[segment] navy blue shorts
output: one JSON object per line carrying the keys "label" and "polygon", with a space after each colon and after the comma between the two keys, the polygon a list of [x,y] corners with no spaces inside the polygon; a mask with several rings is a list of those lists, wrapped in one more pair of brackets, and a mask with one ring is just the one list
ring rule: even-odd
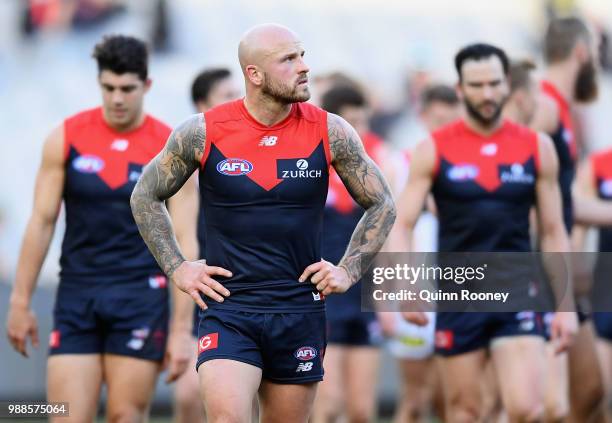
{"label": "navy blue shorts", "polygon": [[200,317],[200,307],[196,304],[195,303],[193,317],[193,321],[192,334],[194,338],[198,338],[198,332]]}
{"label": "navy blue shorts", "polygon": [[365,347],[369,346],[376,347],[381,345],[384,339],[380,325],[374,313],[368,312],[360,312],[354,315],[331,319],[328,312],[327,328],[328,338],[328,344],[336,344],[344,346]]}
{"label": "navy blue shorts", "polygon": [[493,339],[510,336],[535,335],[545,337],[544,325],[542,319],[542,314],[530,311],[516,312],[442,312],[437,314],[435,339],[436,353],[446,357],[465,353],[488,347]]}
{"label": "navy blue shorts", "polygon": [[169,320],[169,303],[166,277],[159,275],[118,283],[89,282],[77,281],[61,281],[57,290],[54,311],[54,323],[49,342],[49,354],[114,354],[156,361],[161,361],[164,356]]}
{"label": "navy blue shorts", "polygon": [[196,369],[205,361],[217,359],[227,359],[239,361],[261,368],[264,378],[276,383],[295,384],[317,382],[323,379],[323,360],[326,344],[326,323],[325,312],[299,313],[258,313],[217,309],[208,309],[202,312],[198,334],[198,359]]}
{"label": "navy blue shorts", "polygon": [[594,312],[592,315],[593,320],[597,335],[599,337],[612,342],[612,312]]}

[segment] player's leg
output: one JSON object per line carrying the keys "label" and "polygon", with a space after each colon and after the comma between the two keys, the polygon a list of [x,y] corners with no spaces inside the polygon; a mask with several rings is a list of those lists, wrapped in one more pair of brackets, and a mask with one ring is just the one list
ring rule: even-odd
{"label": "player's leg", "polygon": [[[183,423],[200,422],[204,420],[204,412],[199,387],[198,374],[195,368],[197,360],[197,348],[194,348],[194,353],[186,371],[176,382],[174,389],[174,423]],[[194,339],[194,345],[197,345],[197,340]]]}
{"label": "player's leg", "polygon": [[107,384],[108,396],[106,414],[109,422],[139,422],[147,420],[150,405],[165,353],[169,316],[169,301],[167,287],[149,283],[150,277],[125,281],[101,293],[98,303],[98,313],[106,329],[103,360],[105,380]]}
{"label": "player's leg", "polygon": [[489,360],[486,365],[484,376],[481,384],[483,403],[483,420],[487,422],[500,422],[505,416],[502,403],[493,360]]}
{"label": "player's leg", "polygon": [[329,344],[326,350],[324,363],[325,369],[325,376],[324,381],[320,383],[317,391],[312,414],[312,423],[319,423],[334,422],[342,413],[345,408],[344,400],[345,396],[345,372],[347,347],[337,344]]}
{"label": "player's leg", "polygon": [[100,390],[102,382],[102,360],[100,354],[59,354],[50,356],[47,363],[47,402],[64,402],[69,404],[69,417],[51,417],[50,422],[63,422],[70,423],[93,422],[97,413]]}
{"label": "player's leg", "polygon": [[253,400],[260,386],[262,374],[262,370],[254,365],[231,359],[211,359],[200,364],[198,370],[201,396],[206,414],[206,422],[211,423],[252,423]]}
{"label": "player's leg", "polygon": [[467,423],[478,422],[482,420],[482,408],[481,383],[487,358],[485,348],[460,354],[436,358],[443,386],[445,401],[445,422],[452,423]]}
{"label": "player's leg", "polygon": [[106,414],[108,423],[130,423],[143,422],[147,420],[150,405],[161,366],[161,362],[125,356],[110,354],[105,354],[103,358],[104,366],[104,377],[107,384],[108,396]]}
{"label": "player's leg", "polygon": [[260,407],[260,422],[265,423],[284,423],[288,422],[297,423],[308,423],[316,392],[317,383],[315,382],[300,384],[280,384],[264,379],[259,390]]}
{"label": "player's leg", "polygon": [[199,390],[199,385],[198,374],[195,369],[198,357],[197,342],[198,330],[200,318],[199,313],[199,307],[194,309],[193,323],[194,349],[192,358],[185,373],[176,381],[174,389],[174,423],[188,423],[202,421],[204,420],[204,411]]}
{"label": "player's leg", "polygon": [[557,354],[553,345],[549,342],[546,343],[546,366],[545,417],[547,422],[560,422],[565,420],[569,414],[569,392],[568,353]]}
{"label": "player's leg", "polygon": [[484,374],[487,357],[486,348],[489,342],[488,329],[490,317],[488,313],[439,312],[436,316],[436,324],[435,343],[437,356],[436,361],[444,393],[445,413],[445,422],[452,423],[482,422],[483,405],[482,400],[481,382]]}
{"label": "player's leg", "polygon": [[400,394],[397,401],[398,405],[394,416],[393,421],[397,423],[416,423],[425,421],[428,415],[433,395],[433,379],[435,368],[433,358],[428,358],[420,360],[399,359],[398,364],[400,368],[400,377],[401,381]]}
{"label": "player's leg", "polygon": [[603,422],[608,421],[605,400],[605,391],[601,367],[597,355],[595,334],[591,320],[587,320],[580,326],[579,331],[569,351],[570,408],[570,422]]}
{"label": "player's leg", "polygon": [[[396,358],[400,371],[400,390],[397,402],[397,406],[393,421],[397,423],[408,423],[425,421],[429,414],[433,400],[436,387],[437,370],[432,357],[434,349],[435,313],[428,312],[429,323],[424,327],[417,326],[407,322],[397,313],[396,332],[393,338],[388,341],[388,347],[391,354]],[[438,412],[438,417],[443,418],[443,405]],[[440,392],[441,402],[443,404],[443,398]]]}
{"label": "player's leg", "polygon": [[103,341],[95,313],[95,303],[96,293],[92,286],[77,282],[62,280],[57,290],[54,311],[54,322],[49,344],[49,357],[47,363],[47,399],[51,402],[67,402],[69,406],[69,417],[52,418],[51,421],[70,422],[90,422],[94,420],[97,413],[101,386],[103,379],[102,361]]}
{"label": "player's leg", "polygon": [[537,336],[523,335],[496,338],[491,345],[491,354],[493,359],[502,400],[509,422],[537,422],[542,420],[544,416],[545,378],[546,355],[544,338]]}
{"label": "player's leg", "polygon": [[367,422],[371,421],[376,413],[377,397],[378,374],[380,351],[378,347],[350,347],[347,352],[346,357],[346,383],[345,387],[346,411],[348,422],[353,423]]}

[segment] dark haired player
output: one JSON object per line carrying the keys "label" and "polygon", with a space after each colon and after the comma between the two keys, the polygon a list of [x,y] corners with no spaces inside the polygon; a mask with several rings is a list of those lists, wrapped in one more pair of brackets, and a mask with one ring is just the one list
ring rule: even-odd
{"label": "dark haired player", "polygon": [[[317,384],[323,377],[322,358],[326,347],[324,296],[344,292],[361,277],[363,267],[370,266],[365,252],[374,253],[381,248],[395,219],[395,208],[389,188],[378,168],[366,154],[356,131],[341,118],[309,104],[308,71],[301,42],[293,32],[279,25],[264,24],[247,31],[239,44],[238,55],[246,86],[246,98],[225,104],[190,118],[172,132],[165,148],[146,168],[132,196],[132,208],[143,237],[167,275],[205,311],[200,321],[198,373],[207,416],[210,421],[250,422],[253,397],[259,392],[261,422],[308,422]],[[177,247],[163,201],[174,194],[198,167],[201,194],[206,220],[206,263],[186,261]],[[321,234],[329,166],[333,166],[356,201],[366,210],[355,230],[345,254],[337,266],[321,259]],[[208,296],[206,304],[200,294]]]}
{"label": "dark haired player", "polygon": [[[178,242],[186,258],[192,260],[202,258],[206,243],[204,213],[199,204],[199,196],[197,188],[197,172],[191,177],[194,189],[183,188],[173,198],[172,208],[173,224]],[[194,80],[191,87],[191,98],[194,106],[199,113],[205,113],[212,108],[225,102],[236,99],[238,95],[238,90],[228,68],[208,68],[199,73]],[[175,399],[174,422],[179,423],[188,423],[201,420],[204,412],[200,397],[197,374],[195,370],[197,355],[196,347],[187,371],[177,381],[175,388]],[[190,298],[193,315],[193,323],[192,336],[196,338],[199,324],[199,308],[194,308]],[[198,344],[192,342],[191,349]],[[197,220],[197,231],[194,225]]]}
{"label": "dark haired player", "polygon": [[[561,191],[564,221],[567,232],[571,234],[574,221],[580,217],[576,213],[571,191],[575,173],[577,154],[577,144],[573,116],[575,104],[592,102],[597,96],[597,48],[594,36],[588,27],[581,19],[575,17],[555,18],[549,23],[544,40],[544,57],[546,64],[545,78],[541,84],[541,93],[532,125],[534,129],[549,134],[553,140],[559,163],[559,183]],[[592,320],[584,313],[579,313],[580,325],[576,340],[568,352],[569,372],[570,419],[575,422],[592,421],[602,421],[605,412],[604,393],[601,371],[596,355],[595,336]],[[584,288],[580,284],[576,284],[577,298],[581,299],[587,295]],[[573,268],[578,269],[579,263]],[[583,301],[578,301],[579,307]]]}
{"label": "dark haired player", "polygon": [[[8,337],[14,348],[26,357],[28,337],[36,348],[39,342],[36,319],[30,308],[30,300],[51,239],[62,201],[66,212],[66,227],[62,247],[60,280],[54,312],[54,322],[49,344],[47,397],[49,401],[68,402],[70,416],[59,420],[78,422],[93,421],[96,415],[101,387],[104,382],[108,387],[107,417],[109,421],[145,421],[164,355],[168,330],[169,304],[167,280],[142,241],[130,210],[129,198],[144,165],[161,150],[170,131],[166,125],[143,111],[143,100],[152,83],[148,77],[146,45],[138,39],[124,36],[109,36],[96,46],[93,55],[98,64],[98,79],[102,95],[102,107],[84,111],[67,119],[49,135],[44,145],[42,162],[37,177],[33,210],[23,240],[8,316]],[[171,357],[169,380],[183,372],[188,361]],[[169,345],[169,353],[181,357],[182,352]],[[172,329],[182,327],[189,330],[185,322],[174,322]],[[175,309],[180,315],[180,298]]]}
{"label": "dark haired player", "polygon": [[[474,44],[461,49],[455,57],[459,92],[467,112],[465,117],[431,134],[431,138],[418,146],[413,157],[408,184],[400,198],[399,223],[411,232],[428,193],[432,192],[437,206],[439,221],[439,252],[530,252],[529,211],[534,206],[537,210],[543,252],[568,251],[569,241],[562,222],[557,177],[557,163],[553,146],[548,137],[501,118],[502,106],[508,95],[508,58],[501,49],[487,44]],[[446,422],[481,422],[483,410],[481,387],[488,353],[493,361],[502,401],[510,422],[539,421],[544,413],[544,368],[545,352],[544,331],[536,313],[527,310],[520,312],[475,313],[438,312],[436,323],[436,350],[440,357],[440,367],[445,395]],[[556,313],[552,324],[561,349],[567,348],[577,325],[575,313]],[[406,314],[410,321],[424,323],[424,313],[412,312]],[[519,279],[515,283],[528,295],[528,283]]]}

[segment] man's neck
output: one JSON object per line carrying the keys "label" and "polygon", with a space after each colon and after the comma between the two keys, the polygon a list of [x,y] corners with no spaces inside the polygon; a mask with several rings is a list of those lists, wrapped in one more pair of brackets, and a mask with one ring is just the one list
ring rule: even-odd
{"label": "man's neck", "polygon": [[243,101],[247,110],[252,117],[260,123],[266,126],[272,126],[280,122],[286,118],[291,111],[291,104],[285,104],[277,101],[268,96],[247,93]]}
{"label": "man's neck", "polygon": [[103,111],[103,117],[106,124],[112,129],[117,132],[128,132],[138,128],[143,124],[146,115],[144,111],[141,111],[137,118],[131,122],[125,125],[118,126],[111,123],[107,118]]}
{"label": "man's neck", "polygon": [[573,102],[575,83],[578,71],[578,67],[572,62],[568,61],[554,64],[549,66],[546,72],[546,79],[554,85],[555,87],[568,102]]}
{"label": "man's neck", "polygon": [[464,117],[464,121],[469,128],[473,131],[485,137],[492,135],[494,133],[501,127],[503,120],[500,116],[493,124],[486,126],[470,116],[469,114]]}

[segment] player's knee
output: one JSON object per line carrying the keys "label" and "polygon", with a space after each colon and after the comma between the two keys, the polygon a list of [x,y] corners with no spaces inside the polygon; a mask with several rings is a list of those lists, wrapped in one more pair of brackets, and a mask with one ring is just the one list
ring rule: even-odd
{"label": "player's knee", "polygon": [[511,404],[507,406],[507,410],[509,421],[525,423],[539,422],[543,421],[545,414],[545,409],[544,405],[538,402],[526,402]]}
{"label": "player's knee", "polygon": [[117,408],[109,411],[107,420],[111,423],[137,423],[144,422],[145,418],[146,410],[135,407],[129,407],[125,407]]}
{"label": "player's knee", "polygon": [[547,403],[545,407],[545,421],[550,422],[561,422],[565,421],[569,414],[569,407],[567,403],[562,403],[558,401],[553,403]]}
{"label": "player's knee", "polygon": [[451,399],[451,401],[447,408],[447,421],[453,423],[469,423],[480,420],[482,412],[482,407],[475,401],[471,401],[467,398],[460,396]]}
{"label": "player's knee", "polygon": [[349,407],[347,411],[347,421],[350,423],[366,423],[371,421],[374,413],[372,407],[365,405],[360,404],[353,406]]}
{"label": "player's knee", "polygon": [[246,415],[235,410],[226,409],[210,413],[207,417],[207,422],[212,423],[250,423],[251,421],[250,416]]}

